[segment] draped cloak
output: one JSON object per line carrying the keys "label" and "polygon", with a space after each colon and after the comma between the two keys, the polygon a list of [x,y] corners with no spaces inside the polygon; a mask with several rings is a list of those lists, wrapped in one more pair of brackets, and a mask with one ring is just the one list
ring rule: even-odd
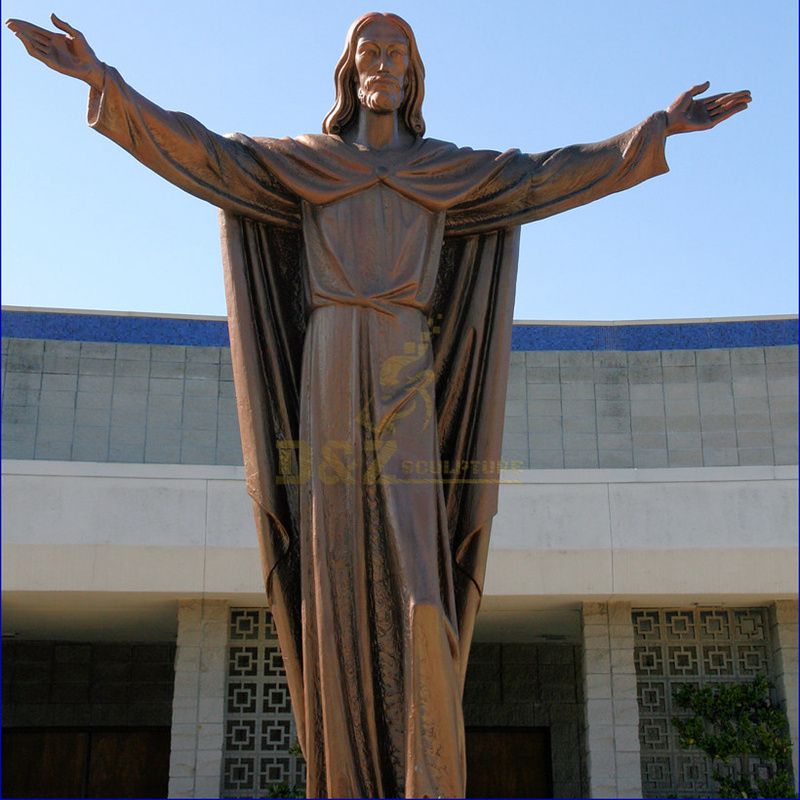
{"label": "draped cloak", "polygon": [[482,590],[491,522],[496,506],[520,226],[624,189],[667,170],[663,150],[665,114],[660,111],[624,134],[595,144],[570,146],[535,155],[478,151],[423,137],[401,150],[373,151],[328,134],[279,139],[219,136],[184,114],[162,110],[133,90],[109,67],[103,89],[89,93],[89,123],[175,185],[219,207],[231,347],[247,488],[253,503],[269,606],[276,625],[301,745],[308,765],[308,796],[464,796],[465,774],[461,695],[472,632]]}

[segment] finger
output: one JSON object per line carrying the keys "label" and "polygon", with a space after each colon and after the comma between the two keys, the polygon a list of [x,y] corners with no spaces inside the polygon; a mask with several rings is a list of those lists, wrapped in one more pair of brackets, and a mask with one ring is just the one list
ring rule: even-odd
{"label": "finger", "polygon": [[54,26],[64,31],[71,36],[75,38],[81,36],[80,32],[75,29],[66,22],[57,17],[54,12],[51,15],[51,20]]}
{"label": "finger", "polygon": [[740,91],[723,93],[708,97],[702,100],[707,104],[725,100],[731,98],[750,98],[751,94],[749,90],[738,90]]}
{"label": "finger", "polygon": [[27,51],[32,55],[34,50],[43,55],[48,55],[50,48],[50,43],[41,40],[37,30],[25,31],[19,31],[15,32],[15,36],[21,40],[26,47]]}
{"label": "finger", "polygon": [[752,101],[752,96],[748,90],[743,92],[737,93],[731,95],[731,98],[737,100],[748,103]]}
{"label": "finger", "polygon": [[742,104],[746,105],[750,103],[752,99],[749,93],[737,94],[726,96],[717,101],[712,104],[705,104],[706,112],[711,116],[715,116],[729,108]]}
{"label": "finger", "polygon": [[706,105],[706,112],[710,117],[714,117],[718,114],[720,114],[727,109],[740,104],[743,101],[739,100],[733,100],[723,103],[719,103],[712,108],[708,108]]}
{"label": "finger", "polygon": [[703,83],[696,85],[687,92],[693,97],[705,91],[710,87],[710,82],[708,81],[703,82]]}
{"label": "finger", "polygon": [[702,98],[702,102],[707,106],[714,103],[719,101],[729,96],[729,93],[720,93],[715,95],[704,98]]}
{"label": "finger", "polygon": [[25,46],[25,48],[31,56],[38,52],[41,55],[47,55],[48,47],[38,42],[33,38],[19,32],[16,36]]}
{"label": "finger", "polygon": [[748,108],[748,104],[739,104],[712,118],[712,125],[714,126],[736,114]]}
{"label": "finger", "polygon": [[740,90],[742,91],[732,92],[714,96],[709,98],[705,98],[706,102],[710,101],[725,100],[735,98],[751,98],[751,93],[747,90]]}
{"label": "finger", "polygon": [[16,33],[15,35],[22,43],[29,55],[41,61],[45,61],[45,54],[40,51],[29,38],[20,33]]}
{"label": "finger", "polygon": [[719,112],[738,104],[747,104],[752,101],[749,95],[735,95],[724,98],[716,103],[711,107],[705,106],[709,114],[719,113]]}
{"label": "finger", "polygon": [[31,38],[36,41],[46,44],[50,44],[52,41],[52,35],[46,32],[41,32],[37,30],[33,30],[31,34]]}
{"label": "finger", "polygon": [[726,112],[730,108],[738,104],[735,103],[731,104],[724,104],[719,106],[714,109],[707,112],[710,117],[716,117]]}
{"label": "finger", "polygon": [[730,116],[748,108],[748,105],[741,104],[725,111],[725,112],[710,117],[710,122],[712,127],[729,118]]}
{"label": "finger", "polygon": [[27,35],[31,35],[35,31],[44,34],[50,34],[50,32],[45,29],[23,20],[15,19],[8,19],[5,24],[13,33],[21,32]]}

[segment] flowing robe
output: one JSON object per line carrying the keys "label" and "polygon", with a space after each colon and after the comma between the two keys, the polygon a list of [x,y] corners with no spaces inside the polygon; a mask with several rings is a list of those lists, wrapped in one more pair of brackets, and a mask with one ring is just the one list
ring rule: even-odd
{"label": "flowing robe", "polygon": [[425,138],[402,150],[373,151],[325,134],[278,140],[216,135],[186,115],[165,111],[134,92],[113,69],[108,69],[103,90],[90,92],[89,123],[159,174],[220,210],[232,354],[248,490],[253,501],[270,607],[275,618],[302,748],[308,764],[308,796],[464,796],[465,770],[461,694],[496,503],[519,225],[578,206],[666,171],[663,150],[665,115],[661,111],[628,132],[598,144],[573,146],[535,155],[476,151]]}

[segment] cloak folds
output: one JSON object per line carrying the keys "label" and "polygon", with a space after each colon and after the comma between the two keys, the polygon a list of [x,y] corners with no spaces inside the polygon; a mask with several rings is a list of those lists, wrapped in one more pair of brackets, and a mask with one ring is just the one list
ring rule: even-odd
{"label": "cloak folds", "polygon": [[[221,219],[229,327],[248,492],[253,500],[268,600],[279,636],[301,744],[305,734],[301,616],[299,486],[291,477],[304,474],[304,466],[298,462],[300,378],[305,322],[298,282],[303,246],[298,233],[223,212]],[[483,584],[491,521],[496,512],[505,396],[507,383],[519,238],[519,228],[445,239],[431,315],[437,329],[432,338],[436,381],[437,439],[442,462],[451,468],[443,485],[455,572],[454,578],[463,688],[468,653]]]}
{"label": "cloak folds", "polygon": [[[533,155],[474,150],[423,138],[401,151],[371,151],[330,135],[266,140],[214,134],[188,115],[163,110],[133,90],[109,67],[102,91],[90,91],[88,123],[167,180],[220,208],[232,357],[247,486],[253,501],[269,602],[278,633],[301,744],[308,763],[308,796],[460,796],[465,786],[461,691],[484,574],[491,520],[495,513],[517,259],[519,225],[582,205],[666,171],[663,148],[666,113],[658,112],[631,130],[600,143],[567,147]],[[349,447],[355,470],[331,480],[319,455],[335,444]],[[428,475],[403,474],[404,463],[430,465]],[[384,445],[395,446],[395,461],[377,459]]]}

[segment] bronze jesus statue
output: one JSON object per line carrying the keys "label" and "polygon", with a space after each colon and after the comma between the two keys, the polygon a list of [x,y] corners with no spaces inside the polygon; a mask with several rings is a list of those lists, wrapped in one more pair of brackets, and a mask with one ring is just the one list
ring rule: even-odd
{"label": "bronze jesus statue", "polygon": [[424,136],[424,69],[410,25],[393,14],[369,13],[354,21],[335,72],[336,98],[319,134],[277,139],[217,135],[186,114],[165,111],[131,89],[116,70],[99,61],[82,34],[53,15],[59,34],[15,19],[7,23],[34,59],[90,85],[88,122],[151,169],[184,190],[220,208],[232,356],[247,487],[253,501],[268,599],[280,640],[301,747],[308,763],[308,797],[464,797],[466,774],[461,698],[474,623],[481,596],[491,522],[495,512],[520,225],[588,203],[668,171],[663,146],[668,135],[711,128],[748,106],[750,94],[741,91],[697,99],[709,84],[697,85],[630,130],[605,141],[531,154],[466,149]]}

